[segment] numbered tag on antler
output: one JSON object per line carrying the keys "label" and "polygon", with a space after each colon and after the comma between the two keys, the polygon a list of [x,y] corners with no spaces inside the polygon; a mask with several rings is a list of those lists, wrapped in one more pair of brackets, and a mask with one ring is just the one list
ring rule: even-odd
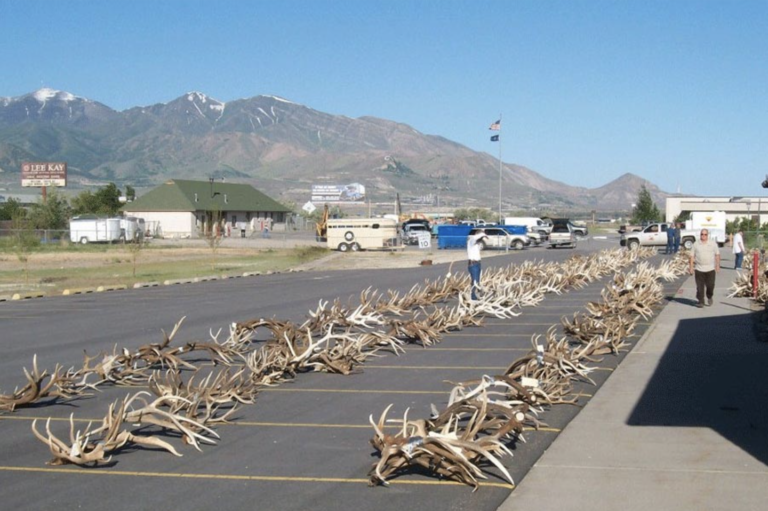
{"label": "numbered tag on antler", "polygon": [[539,386],[539,380],[535,378],[526,377],[522,376],[520,382],[522,386],[532,388],[538,388]]}
{"label": "numbered tag on antler", "polygon": [[542,345],[537,345],[536,348],[536,359],[539,366],[542,366],[544,362],[543,357],[544,353],[544,349]]}

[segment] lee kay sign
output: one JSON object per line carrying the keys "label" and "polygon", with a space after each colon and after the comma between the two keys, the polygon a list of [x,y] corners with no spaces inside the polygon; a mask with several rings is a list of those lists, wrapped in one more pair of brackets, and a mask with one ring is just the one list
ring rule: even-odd
{"label": "lee kay sign", "polygon": [[36,187],[53,186],[62,187],[66,186],[67,166],[67,162],[23,162],[21,168],[22,187]]}

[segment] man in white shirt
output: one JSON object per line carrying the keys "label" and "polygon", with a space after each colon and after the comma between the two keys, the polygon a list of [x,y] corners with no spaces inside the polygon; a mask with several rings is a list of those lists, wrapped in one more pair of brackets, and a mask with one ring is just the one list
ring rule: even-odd
{"label": "man in white shirt", "polygon": [[741,269],[745,253],[744,243],[743,238],[743,232],[740,228],[736,233],[733,238],[733,244],[732,251],[735,256],[735,265],[734,269]]}
{"label": "man in white shirt", "polygon": [[713,295],[716,273],[719,272],[720,264],[720,255],[718,246],[715,240],[709,240],[709,233],[707,229],[702,229],[700,233],[700,238],[693,245],[690,257],[690,273],[695,276],[697,291],[697,307],[702,308],[704,305],[711,306],[713,302]]}
{"label": "man in white shirt", "polygon": [[476,289],[479,285],[481,272],[481,252],[483,245],[479,242],[484,238],[488,237],[483,229],[478,229],[474,234],[470,234],[467,239],[468,270],[471,278],[471,300],[477,300]]}

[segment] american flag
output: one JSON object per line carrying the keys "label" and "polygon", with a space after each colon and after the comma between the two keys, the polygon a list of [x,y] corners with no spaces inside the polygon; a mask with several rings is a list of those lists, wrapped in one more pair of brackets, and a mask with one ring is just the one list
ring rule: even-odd
{"label": "american flag", "polygon": [[500,126],[501,120],[497,120],[497,121],[490,125],[489,130],[499,131],[500,130]]}

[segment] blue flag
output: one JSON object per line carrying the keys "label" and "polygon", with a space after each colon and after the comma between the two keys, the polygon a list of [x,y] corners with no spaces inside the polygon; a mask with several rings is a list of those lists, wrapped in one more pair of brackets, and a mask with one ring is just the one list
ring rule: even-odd
{"label": "blue flag", "polygon": [[494,135],[490,137],[490,140],[493,142],[498,142],[499,140],[499,135]]}

